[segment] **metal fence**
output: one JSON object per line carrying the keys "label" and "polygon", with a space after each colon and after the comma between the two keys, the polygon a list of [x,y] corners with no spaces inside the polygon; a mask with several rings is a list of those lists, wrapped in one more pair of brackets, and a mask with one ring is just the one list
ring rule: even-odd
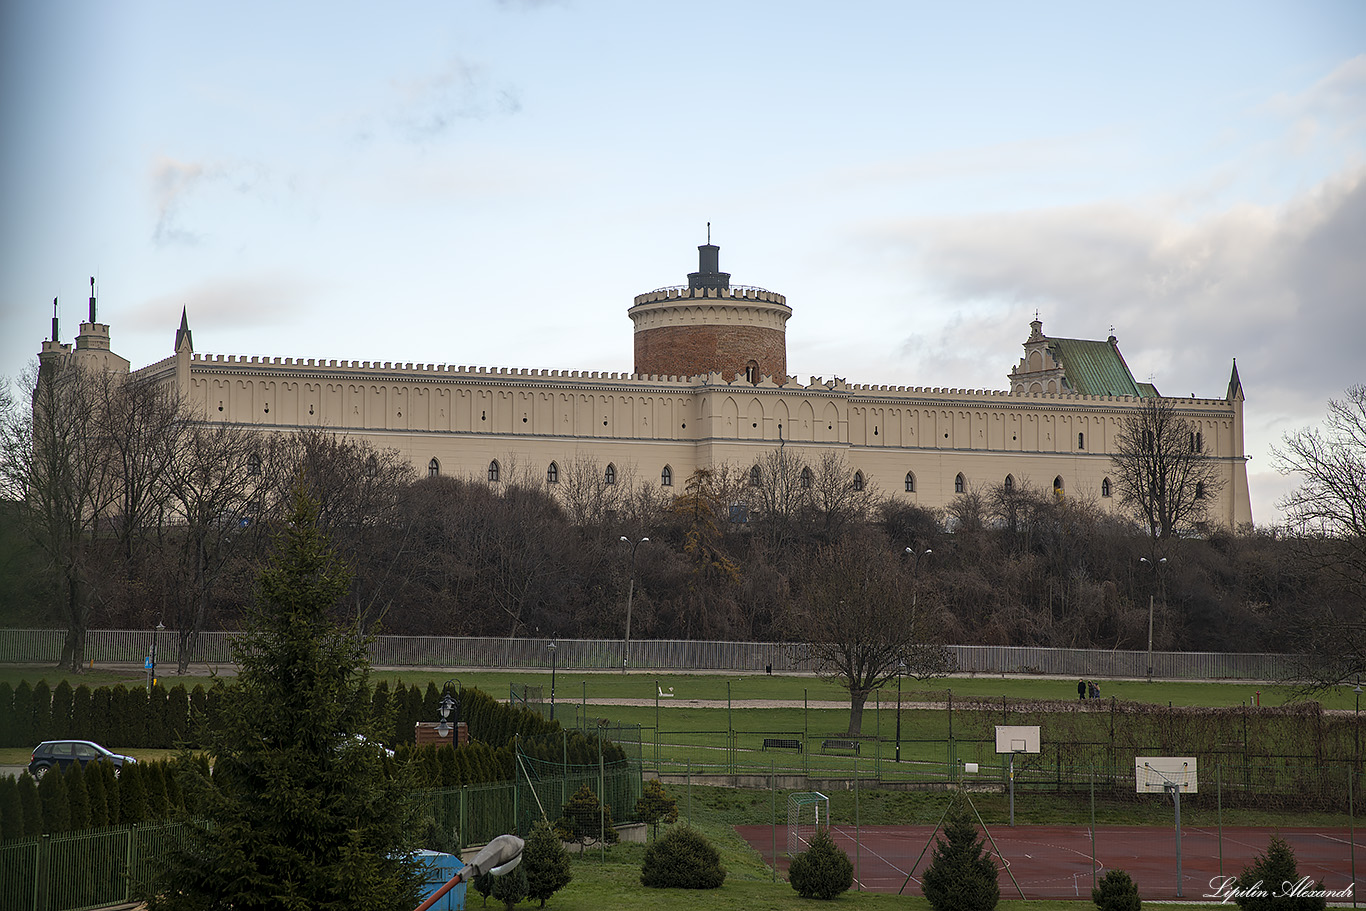
{"label": "metal fence", "polygon": [[[629,647],[620,639],[557,639],[553,658],[559,670],[620,670],[624,663],[633,669],[663,672],[712,671],[810,673],[816,668],[803,645],[795,643],[670,640],[634,640]],[[538,638],[480,638],[379,636],[370,644],[370,661],[379,667],[508,668],[550,670],[549,640]],[[961,672],[972,674],[1034,674],[1060,676],[1138,678],[1146,676],[1150,656],[1144,651],[957,645],[947,647]],[[1165,679],[1285,680],[1294,675],[1298,656],[1261,653],[1155,652],[1151,656],[1153,676]],[[91,630],[86,635],[85,659],[95,663],[141,663],[152,652],[155,630]],[[65,632],[59,629],[33,630],[0,629],[0,664],[54,664],[60,659]],[[232,632],[201,633],[189,658],[190,663],[216,665],[232,664]],[[178,656],[178,633],[168,630],[160,634],[156,649],[163,669],[174,664]]]}
{"label": "metal fence", "polygon": [[180,823],[131,826],[44,835],[0,843],[0,908],[37,911],[65,911],[132,901],[155,873],[160,857],[184,838],[186,827]]}
{"label": "metal fence", "polygon": [[[0,842],[0,909],[7,911],[73,911],[135,901],[153,880],[166,853],[186,842],[189,828],[181,822],[49,834]],[[428,847],[455,853],[508,832],[526,833],[542,813],[556,820],[570,794],[585,784],[602,797],[616,823],[635,818],[635,805],[642,792],[642,771],[639,761],[621,761],[604,766],[568,766],[519,757],[516,780],[423,791],[428,829],[419,836]]]}

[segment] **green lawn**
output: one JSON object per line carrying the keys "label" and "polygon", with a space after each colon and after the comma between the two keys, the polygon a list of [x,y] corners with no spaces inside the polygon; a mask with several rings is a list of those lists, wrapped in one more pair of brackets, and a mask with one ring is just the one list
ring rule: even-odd
{"label": "green lawn", "polygon": [[[660,688],[675,695],[660,700],[661,705],[688,699],[737,700],[849,701],[846,691],[836,684],[811,676],[635,673],[563,671],[555,673],[556,702],[582,702],[610,698],[655,699]],[[1179,706],[1229,706],[1247,704],[1260,690],[1260,705],[1277,706],[1306,698],[1291,687],[1250,683],[1102,680],[1102,697]],[[950,689],[955,699],[1075,699],[1074,680],[1047,678],[978,676],[943,678],[929,682],[902,680],[903,700],[942,700]],[[479,688],[505,699],[511,683],[542,686],[548,700],[552,675],[547,671],[480,671],[417,668],[373,672],[373,678],[441,686],[448,680]],[[49,666],[0,665],[0,683],[45,680],[52,686],[66,678],[74,685],[144,685],[146,677],[140,668],[97,667],[75,676]],[[1349,686],[1314,696],[1327,709],[1353,710],[1356,702]],[[174,667],[164,664],[159,679],[165,686],[209,684],[213,678],[202,673],[180,677],[170,673]],[[893,681],[868,703],[896,701],[896,687]],[[231,676],[232,668],[218,668],[219,676]]]}

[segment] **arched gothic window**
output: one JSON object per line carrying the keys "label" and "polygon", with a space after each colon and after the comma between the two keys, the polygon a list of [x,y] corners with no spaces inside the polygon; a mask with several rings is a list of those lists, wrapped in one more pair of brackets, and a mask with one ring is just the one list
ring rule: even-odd
{"label": "arched gothic window", "polygon": [[807,489],[813,488],[814,483],[814,477],[809,467],[803,467],[800,476],[801,487]]}
{"label": "arched gothic window", "polygon": [[669,487],[673,485],[673,474],[670,466],[666,465],[662,470],[661,475],[661,482],[662,486]]}
{"label": "arched gothic window", "polygon": [[607,485],[614,485],[616,482],[616,470],[613,464],[609,463],[606,467],[604,475],[604,480]]}
{"label": "arched gothic window", "polygon": [[438,460],[434,457],[429,461],[428,468],[428,477],[432,478],[440,476],[440,465]]}
{"label": "arched gothic window", "polygon": [[1015,485],[1013,475],[1007,475],[1004,481],[1004,488],[1005,492],[1010,493],[1014,491]]}
{"label": "arched gothic window", "polygon": [[1077,446],[1078,450],[1084,450],[1085,448],[1084,433],[1079,431]]}
{"label": "arched gothic window", "polygon": [[1205,487],[1203,482],[1197,482],[1195,490],[1195,499],[1199,500],[1205,498]]}
{"label": "arched gothic window", "polygon": [[250,455],[248,462],[248,474],[254,476],[261,474],[262,464],[262,458],[257,454],[254,453]]}
{"label": "arched gothic window", "polygon": [[961,473],[960,473],[955,476],[954,487],[955,493],[960,494],[965,492],[966,488],[965,476]]}
{"label": "arched gothic window", "polygon": [[851,486],[854,491],[863,491],[865,486],[865,480],[861,471],[856,471],[854,474]]}
{"label": "arched gothic window", "polygon": [[552,461],[547,468],[547,483],[552,484],[558,483],[559,477],[558,467],[556,463]]}
{"label": "arched gothic window", "polygon": [[908,471],[905,476],[905,492],[915,492],[915,477],[913,471]]}
{"label": "arched gothic window", "polygon": [[1064,494],[1064,487],[1063,482],[1060,476],[1054,478],[1053,486],[1053,490],[1055,497],[1061,499]]}
{"label": "arched gothic window", "polygon": [[751,486],[758,487],[762,487],[762,473],[759,466],[755,465],[750,469],[749,478],[749,482]]}
{"label": "arched gothic window", "polygon": [[1101,487],[1101,494],[1103,498],[1108,498],[1112,496],[1112,490],[1110,478],[1104,478]]}
{"label": "arched gothic window", "polygon": [[489,465],[487,473],[489,482],[498,482],[500,478],[500,467],[497,460],[492,460]]}
{"label": "arched gothic window", "polygon": [[750,360],[745,369],[745,374],[746,382],[753,384],[759,383],[759,374],[757,362]]}

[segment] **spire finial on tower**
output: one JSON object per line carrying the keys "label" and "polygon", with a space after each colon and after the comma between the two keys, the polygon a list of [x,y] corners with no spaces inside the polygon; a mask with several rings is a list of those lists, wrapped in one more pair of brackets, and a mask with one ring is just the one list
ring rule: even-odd
{"label": "spire finial on tower", "polygon": [[58,298],[54,296],[53,305],[52,330],[52,341],[55,343],[59,342]]}
{"label": "spire finial on tower", "polygon": [[92,324],[96,323],[96,297],[95,278],[91,276],[90,281],[91,291],[89,301],[89,322]]}
{"label": "spire finial on tower", "polygon": [[706,224],[707,232],[707,244],[711,244],[710,231],[710,223],[709,220]]}
{"label": "spire finial on tower", "polygon": [[183,305],[181,322],[176,334],[174,350],[178,353],[181,349],[183,343],[192,353],[193,351],[192,333],[188,326],[187,315],[187,307]]}

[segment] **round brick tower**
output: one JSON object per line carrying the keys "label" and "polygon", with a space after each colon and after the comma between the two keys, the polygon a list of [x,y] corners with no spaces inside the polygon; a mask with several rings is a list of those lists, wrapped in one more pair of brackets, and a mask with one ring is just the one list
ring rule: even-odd
{"label": "round brick tower", "polygon": [[781,295],[758,287],[731,285],[729,273],[719,272],[719,247],[709,243],[699,246],[699,270],[688,275],[688,285],[667,287],[636,296],[628,314],[634,323],[635,374],[684,377],[717,372],[729,383],[738,375],[744,380],[756,384],[765,376],[782,386],[787,380],[785,325],[792,312]]}

